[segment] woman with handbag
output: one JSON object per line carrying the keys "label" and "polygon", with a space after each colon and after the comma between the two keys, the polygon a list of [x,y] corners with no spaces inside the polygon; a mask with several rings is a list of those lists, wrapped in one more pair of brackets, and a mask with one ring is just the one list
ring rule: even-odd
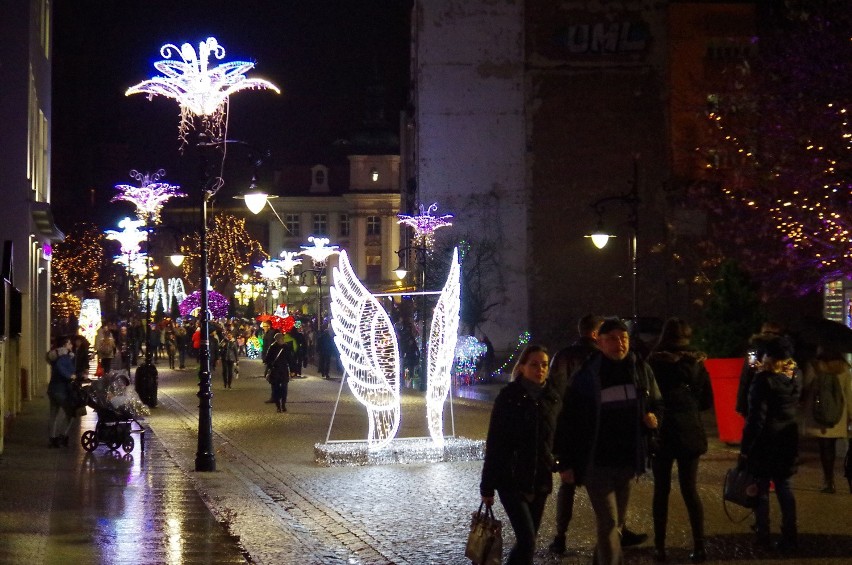
{"label": "woman with handbag", "polygon": [[671,318],[666,321],[657,345],[648,358],[663,399],[664,409],[657,448],[652,460],[654,479],[653,516],[655,535],[655,559],[661,562],[666,560],[665,544],[667,524],[669,496],[671,489],[673,463],[677,461],[680,490],[687,509],[693,537],[693,551],[689,558],[694,564],[706,561],[704,541],[704,511],[697,487],[698,464],[700,456],[707,452],[708,444],[700,413],[712,407],[713,401],[709,376],[703,362],[707,355],[689,346],[693,330],[686,322],[677,318]]}
{"label": "woman with handbag", "polygon": [[267,364],[268,372],[267,379],[270,383],[272,388],[272,399],[279,413],[283,412],[287,412],[286,404],[291,364],[295,362],[295,352],[290,344],[285,342],[286,337],[284,333],[279,333],[275,335],[274,342],[269,348],[267,352]]}
{"label": "woman with handbag", "polygon": [[547,380],[549,359],[547,349],[538,345],[528,345],[521,354],[512,372],[513,381],[501,390],[494,403],[486,443],[486,450],[480,486],[482,501],[490,508],[493,504],[496,490],[515,533],[516,542],[509,555],[508,564],[532,564],[537,535],[546,501],[552,489],[553,458],[552,451],[556,417],[561,406],[561,400],[552,383]]}
{"label": "woman with handbag", "polygon": [[790,479],[796,471],[798,452],[798,439],[797,408],[800,392],[800,383],[797,377],[792,345],[786,337],[776,337],[764,344],[761,368],[751,384],[748,397],[748,416],[743,432],[740,458],[757,481],[758,498],[755,510],[757,543],[761,545],[769,545],[769,489],[770,481],[774,482],[775,490],[781,512],[781,539],[775,547],[783,551],[794,551],[797,547],[797,527],[796,506]]}

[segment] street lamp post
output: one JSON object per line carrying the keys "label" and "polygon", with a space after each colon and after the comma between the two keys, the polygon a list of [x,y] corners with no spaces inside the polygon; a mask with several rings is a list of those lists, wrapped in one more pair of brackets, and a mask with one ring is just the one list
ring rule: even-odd
{"label": "street lamp post", "polygon": [[631,276],[632,319],[635,327],[638,322],[638,249],[639,209],[640,201],[638,187],[638,176],[639,158],[637,154],[633,160],[633,177],[630,183],[630,190],[624,194],[605,197],[594,202],[590,205],[598,217],[598,225],[594,233],[587,235],[598,249],[603,249],[607,244],[609,239],[615,236],[604,230],[602,219],[607,205],[611,203],[619,203],[627,206],[629,210],[628,223],[630,230],[629,252]]}
{"label": "street lamp post", "polygon": [[[179,127],[179,137],[184,147],[189,131],[198,125],[200,131],[224,132],[225,117],[231,95],[245,89],[269,89],[279,94],[279,89],[267,80],[245,77],[246,72],[254,68],[254,63],[246,61],[232,61],[214,65],[209,62],[210,55],[220,60],[225,57],[225,50],[214,37],[209,37],[198,45],[198,51],[191,43],[163,45],[160,52],[165,59],[153,65],[167,76],[155,76],[129,88],[125,95],[146,94],[150,98],[162,96],[176,100],[181,108],[181,121]],[[195,461],[195,471],[215,471],[215,456],[212,446],[212,415],[209,355],[209,316],[207,250],[207,205],[223,182],[221,178],[211,176],[203,149],[201,161],[203,181],[201,212],[200,254],[201,340],[200,346],[198,448]],[[224,147],[228,140],[223,138],[209,143],[205,134],[199,132],[197,147]],[[213,180],[212,189],[208,182]]]}
{"label": "street lamp post", "polygon": [[327,267],[327,260],[333,254],[338,253],[338,245],[329,245],[329,238],[310,236],[307,240],[313,245],[301,246],[303,250],[300,254],[311,258],[314,265],[314,269],[304,269],[301,273],[314,272],[319,291],[319,304],[317,313],[318,315],[316,332],[322,331],[322,277]]}
{"label": "street lamp post", "polygon": [[[417,278],[415,284],[418,291],[422,293],[426,291],[426,259],[428,249],[424,246],[406,246],[396,252],[400,259],[398,268],[394,271],[397,277],[401,280],[407,276],[409,263],[403,260],[407,253],[414,252]],[[426,328],[426,295],[420,295],[418,303],[418,315],[420,343],[418,370],[419,374],[419,386],[421,390],[426,390],[426,376],[427,354],[425,334]]]}

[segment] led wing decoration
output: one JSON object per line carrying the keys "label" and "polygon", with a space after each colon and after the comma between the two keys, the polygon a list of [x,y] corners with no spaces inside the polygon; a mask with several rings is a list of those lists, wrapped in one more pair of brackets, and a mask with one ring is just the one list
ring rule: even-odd
{"label": "led wing decoration", "polygon": [[460,265],[458,259],[458,247],[454,251],[448,278],[438,300],[432,319],[429,340],[427,363],[427,389],[426,393],[427,413],[427,421],[431,437],[436,444],[443,445],[444,441],[443,428],[443,409],[451,381],[451,371],[458,337],[460,302]]}
{"label": "led wing decoration", "polygon": [[345,251],[341,251],[339,265],[333,269],[334,285],[330,288],[331,300],[332,322],[335,338],[350,389],[357,399],[367,408],[369,424],[368,433],[368,449],[378,450],[388,445],[397,433],[400,421],[400,403],[399,380],[400,363],[396,335],[389,316],[367,289],[360,283],[349,262]]}

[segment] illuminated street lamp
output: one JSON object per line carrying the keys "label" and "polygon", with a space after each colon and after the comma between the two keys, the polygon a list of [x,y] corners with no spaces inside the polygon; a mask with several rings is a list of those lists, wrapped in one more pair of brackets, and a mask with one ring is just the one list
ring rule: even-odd
{"label": "illuminated street lamp", "polygon": [[[216,138],[210,140],[205,133],[214,136],[224,133],[224,119],[230,95],[245,89],[270,89],[279,94],[279,89],[267,80],[246,78],[245,74],[255,66],[253,62],[235,61],[212,66],[209,61],[211,55],[218,60],[225,58],[225,51],[215,38],[209,37],[198,45],[198,51],[189,43],[183,43],[179,49],[175,44],[166,44],[159,50],[164,59],[153,64],[163,74],[141,82],[129,88],[125,95],[141,93],[151,97],[160,95],[176,100],[180,106],[181,116],[179,131],[181,150],[185,146],[189,130],[196,127],[195,120],[201,123],[197,146],[201,151],[208,148],[220,148],[226,145],[228,139]],[[207,206],[222,183],[220,178],[212,179],[205,158],[200,224],[200,326],[201,340],[199,354],[199,404],[198,443],[195,461],[195,471],[215,471],[215,454],[212,443],[212,419],[209,329],[210,309],[209,305],[207,231]]]}
{"label": "illuminated street lamp", "polygon": [[591,234],[584,236],[591,239],[596,248],[603,249],[614,235],[603,229],[603,215],[608,204],[612,203],[623,204],[629,208],[628,223],[630,230],[629,252],[632,289],[632,317],[635,328],[638,321],[638,260],[637,253],[639,218],[638,216],[640,200],[638,190],[638,166],[639,160],[638,156],[634,156],[633,165],[633,177],[630,183],[631,189],[623,194],[601,198],[590,205],[598,217],[598,225],[596,230]]}
{"label": "illuminated street lamp", "polygon": [[322,312],[322,303],[323,299],[322,286],[322,277],[326,274],[327,260],[331,255],[339,253],[337,245],[329,245],[330,240],[327,238],[311,236],[307,239],[311,245],[300,247],[304,250],[298,254],[307,256],[311,258],[314,266],[314,269],[304,269],[301,273],[302,281],[300,287],[300,291],[304,294],[307,290],[307,285],[304,284],[304,277],[306,273],[310,272],[314,274],[318,290],[317,326],[316,330],[321,332],[323,319]]}

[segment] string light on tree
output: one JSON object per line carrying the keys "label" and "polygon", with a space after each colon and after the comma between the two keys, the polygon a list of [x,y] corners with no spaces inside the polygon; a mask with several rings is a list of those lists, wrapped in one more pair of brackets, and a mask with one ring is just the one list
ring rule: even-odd
{"label": "string light on tree", "polygon": [[133,186],[124,184],[116,185],[115,189],[120,192],[111,201],[127,201],[133,203],[136,207],[137,216],[144,223],[159,224],[161,219],[160,213],[163,206],[168,200],[174,197],[186,197],[185,193],[179,192],[181,187],[158,181],[165,176],[165,170],[161,169],[152,174],[142,173],[132,169],[129,173],[130,177],[140,182],[140,186]]}
{"label": "string light on tree", "polygon": [[460,336],[455,350],[455,371],[458,385],[470,385],[474,383],[477,366],[480,359],[487,353],[487,347],[485,343],[481,342],[475,337],[471,335]]}
{"label": "string light on tree", "polygon": [[496,378],[500,376],[502,372],[506,370],[520,352],[522,348],[528,344],[531,338],[530,332],[525,331],[520,334],[518,338],[518,342],[509,358],[501,366],[491,373],[491,378]]}

